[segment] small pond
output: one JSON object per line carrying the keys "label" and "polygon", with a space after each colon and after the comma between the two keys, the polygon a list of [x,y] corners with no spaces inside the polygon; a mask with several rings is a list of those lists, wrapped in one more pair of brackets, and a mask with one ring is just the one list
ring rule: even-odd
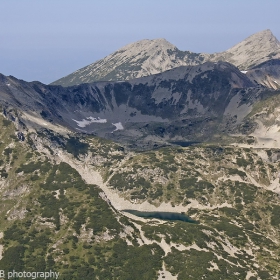
{"label": "small pond", "polygon": [[174,141],[169,143],[173,144],[178,145],[182,147],[189,147],[189,146],[201,143],[202,142],[188,141]]}
{"label": "small pond", "polygon": [[164,220],[178,221],[182,221],[192,223],[199,223],[199,222],[192,219],[183,213],[169,212],[150,212],[133,210],[125,209],[127,210],[123,210],[123,211],[139,217],[146,218],[154,218]]}

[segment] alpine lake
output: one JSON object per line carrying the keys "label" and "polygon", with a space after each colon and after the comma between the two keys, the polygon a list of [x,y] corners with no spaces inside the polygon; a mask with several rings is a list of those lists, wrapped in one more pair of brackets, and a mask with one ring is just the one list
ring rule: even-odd
{"label": "alpine lake", "polygon": [[171,221],[181,221],[190,223],[194,223],[198,224],[199,222],[192,219],[183,213],[169,212],[155,212],[141,211],[125,209],[123,212],[126,212],[141,218],[152,219],[152,218],[157,219]]}

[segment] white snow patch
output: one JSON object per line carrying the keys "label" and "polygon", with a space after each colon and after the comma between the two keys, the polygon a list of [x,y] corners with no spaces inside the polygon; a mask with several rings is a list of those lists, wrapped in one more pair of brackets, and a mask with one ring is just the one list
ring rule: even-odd
{"label": "white snow patch", "polygon": [[76,122],[79,127],[85,127],[90,124],[93,123],[106,123],[107,121],[107,119],[100,119],[98,116],[97,118],[91,117],[86,117],[88,118],[81,120],[83,121],[78,121],[74,119],[71,119]]}
{"label": "white snow patch", "polygon": [[117,128],[112,132],[119,130],[123,130],[124,128],[121,122],[117,122],[119,123],[112,123],[112,125],[113,125]]}

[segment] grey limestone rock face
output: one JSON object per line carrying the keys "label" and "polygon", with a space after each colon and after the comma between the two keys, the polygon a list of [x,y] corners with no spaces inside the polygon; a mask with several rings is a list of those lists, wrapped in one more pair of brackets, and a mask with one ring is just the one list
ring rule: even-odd
{"label": "grey limestone rock face", "polygon": [[151,40],[146,39],[126,45],[117,51],[100,60],[74,72],[67,76],[52,83],[58,85],[66,86],[97,81],[103,81],[126,80],[147,76],[165,71],[183,65],[197,65],[204,61],[207,55],[181,51],[165,39],[157,39]]}
{"label": "grey limestone rock face", "polygon": [[51,84],[56,85],[69,86],[84,83],[88,83],[98,81],[120,81],[147,76],[163,72],[181,66],[193,66],[202,64],[208,61],[216,62],[221,61],[228,62],[236,66],[241,70],[247,70],[255,66],[268,60],[280,58],[280,43],[270,30],[265,30],[251,36],[224,52],[211,54],[190,52],[191,51],[182,51],[164,39],[158,39],[150,40],[146,39],[127,45],[115,52],[102,59],[76,71],[67,76],[60,79]]}
{"label": "grey limestone rock face", "polygon": [[246,75],[250,80],[269,88],[275,89],[280,89],[280,59],[273,59],[264,62],[254,67],[246,72]]}
{"label": "grey limestone rock face", "polygon": [[228,61],[236,66],[241,70],[247,70],[255,66],[268,60],[273,59],[280,58],[280,43],[270,30],[265,30],[252,35],[236,45],[226,51],[216,55],[215,60],[219,59]]}
{"label": "grey limestone rock face", "polygon": [[[50,126],[61,126],[76,132],[91,134],[125,143],[132,143],[142,146],[146,143],[167,143],[174,140],[205,141],[212,139],[215,134],[228,133],[250,112],[253,102],[257,100],[261,89],[244,74],[239,71],[237,67],[227,62],[208,62],[195,66],[182,66],[157,74],[121,82],[98,82],[66,87],[42,84],[38,82],[27,83],[12,77],[3,77],[3,81],[0,86],[1,96],[1,103],[10,106],[17,108],[25,115],[25,124],[33,127],[35,122],[39,127]],[[238,110],[238,118],[235,116]]]}

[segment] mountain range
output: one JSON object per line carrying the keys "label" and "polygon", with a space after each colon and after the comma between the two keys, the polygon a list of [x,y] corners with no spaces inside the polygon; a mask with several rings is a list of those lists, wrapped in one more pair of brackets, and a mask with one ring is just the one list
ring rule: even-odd
{"label": "mountain range", "polygon": [[263,98],[264,93],[271,90],[252,81],[236,67],[226,62],[208,62],[195,66],[182,66],[157,74],[122,82],[98,82],[67,87],[42,84],[38,82],[26,83],[15,78],[2,76],[0,83],[2,103],[17,109],[21,114],[22,122],[31,127],[35,125],[39,127],[59,125],[76,132],[91,134],[120,142],[129,146],[150,148],[154,146],[168,145],[171,141],[194,141],[203,142],[230,135],[234,131],[236,132],[248,113],[252,110],[254,103]]}
{"label": "mountain range", "polygon": [[229,62],[237,67],[242,71],[246,71],[268,60],[280,58],[280,43],[270,30],[264,30],[251,36],[224,52],[211,54],[201,53],[196,53],[188,51],[182,51],[164,39],[158,39],[150,40],[146,39],[128,45],[100,60],[78,70],[52,83],[54,85],[68,86],[99,81],[121,81],[155,74],[181,66],[192,66],[199,65],[208,61],[216,62],[221,61]]}
{"label": "mountain range", "polygon": [[69,86],[22,81],[12,76],[0,75],[0,276],[7,280],[9,272],[56,271],[62,280],[125,279],[165,279],[256,280],[280,278],[280,199],[279,164],[280,156],[280,136],[279,41],[267,30],[252,36],[226,52],[210,55],[180,51],[165,40],[145,40],[129,45],[104,59],[76,72],[61,83]]}

